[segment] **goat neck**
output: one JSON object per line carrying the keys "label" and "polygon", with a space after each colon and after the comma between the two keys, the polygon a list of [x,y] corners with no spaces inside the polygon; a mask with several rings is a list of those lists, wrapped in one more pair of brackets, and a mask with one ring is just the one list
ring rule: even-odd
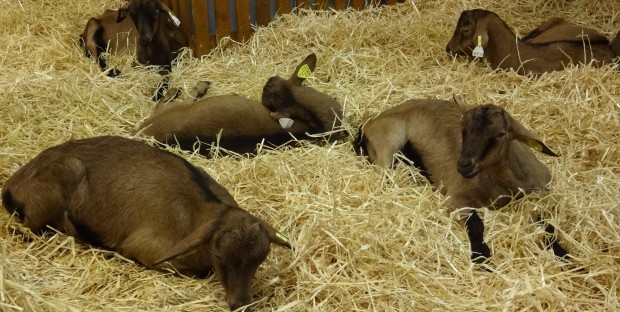
{"label": "goat neck", "polygon": [[488,42],[485,53],[485,57],[494,69],[501,68],[506,69],[511,68],[518,71],[519,74],[524,74],[523,55],[533,55],[533,48],[519,40],[511,29],[498,17],[494,16],[489,18],[487,27],[488,37]]}
{"label": "goat neck", "polygon": [[[519,198],[528,193],[545,191],[551,178],[549,171],[535,156],[527,145],[516,140],[512,140],[505,155],[493,163],[488,165],[477,175],[471,179],[473,183],[461,183],[461,185],[467,185],[475,189],[464,189],[462,188],[455,192],[455,198],[459,198],[459,206],[462,206],[464,200],[470,207],[491,206],[494,208],[500,208],[506,205],[514,198]],[[466,201],[465,197],[471,199]]]}

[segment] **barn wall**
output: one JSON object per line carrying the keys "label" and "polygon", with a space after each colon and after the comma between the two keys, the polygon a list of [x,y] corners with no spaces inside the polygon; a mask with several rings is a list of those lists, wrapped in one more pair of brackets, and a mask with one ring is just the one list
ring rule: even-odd
{"label": "barn wall", "polygon": [[321,10],[329,9],[342,10],[349,8],[360,9],[373,5],[394,4],[403,0],[161,0],[174,11],[181,21],[181,27],[188,38],[196,56],[204,55],[216,47],[221,38],[228,37],[236,41],[244,41],[249,39],[254,27],[266,25],[274,19],[276,15],[294,12],[301,8]]}

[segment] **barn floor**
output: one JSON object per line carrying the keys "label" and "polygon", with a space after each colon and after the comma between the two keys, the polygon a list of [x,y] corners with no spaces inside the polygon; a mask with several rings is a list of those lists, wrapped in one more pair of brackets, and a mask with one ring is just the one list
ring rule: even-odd
{"label": "barn floor", "polygon": [[[537,78],[517,76],[514,72],[493,72],[487,65],[449,57],[444,51],[462,9],[481,7],[497,12],[521,36],[548,18],[556,15],[599,30],[611,38],[620,28],[620,1],[433,0],[409,1],[401,5],[361,11],[317,12],[283,16],[269,27],[259,29],[249,43],[215,51],[203,58],[182,57],[175,66],[170,84],[187,91],[199,80],[213,81],[210,95],[237,93],[259,100],[263,84],[273,74],[288,76],[298,62],[313,51],[319,58],[317,69],[308,84],[337,98],[344,105],[347,127],[352,130],[380,112],[411,98],[449,98],[456,91],[471,103],[497,103],[538,134],[559,154],[559,158],[539,157],[553,171],[552,192],[520,200],[499,211],[480,210],[487,228],[486,239],[493,251],[493,272],[480,271],[470,263],[466,232],[441,206],[445,199],[407,166],[399,166],[383,177],[352,151],[351,138],[339,144],[267,151],[254,158],[219,157],[213,160],[175,150],[194,164],[202,167],[231,192],[240,205],[292,238],[294,252],[276,246],[254,277],[255,309],[261,311],[620,311],[620,75],[612,66],[571,68]],[[117,7],[121,1],[72,0],[54,1],[1,1],[0,6],[0,90],[0,184],[43,149],[69,140],[109,134],[128,136],[154,105],[149,99],[159,79],[154,69],[131,68],[132,59],[120,57],[112,59],[125,75],[115,79],[104,76],[93,61],[84,57],[76,41],[88,18],[101,13],[105,7]],[[40,237],[28,232],[2,208],[0,212],[0,311],[228,311],[222,286],[214,276],[203,281],[150,271],[113,253],[91,248],[61,233]],[[531,211],[543,212],[560,230],[560,241],[575,258],[573,267],[540,248],[544,230],[530,221]]]}

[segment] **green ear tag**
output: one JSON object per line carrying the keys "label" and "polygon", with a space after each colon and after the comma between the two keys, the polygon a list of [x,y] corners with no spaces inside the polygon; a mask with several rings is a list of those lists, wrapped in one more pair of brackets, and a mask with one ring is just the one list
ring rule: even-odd
{"label": "green ear tag", "polygon": [[282,234],[278,232],[276,232],[276,236],[281,240],[287,243],[289,243],[289,239],[285,236]]}
{"label": "green ear tag", "polygon": [[303,64],[305,65],[301,66],[297,74],[298,77],[301,78],[305,79],[310,77],[312,75],[312,71],[311,70],[307,64]]}
{"label": "green ear tag", "polygon": [[527,145],[529,146],[536,151],[541,152],[542,152],[543,148],[543,146],[539,141],[532,139],[530,139],[526,141]]}

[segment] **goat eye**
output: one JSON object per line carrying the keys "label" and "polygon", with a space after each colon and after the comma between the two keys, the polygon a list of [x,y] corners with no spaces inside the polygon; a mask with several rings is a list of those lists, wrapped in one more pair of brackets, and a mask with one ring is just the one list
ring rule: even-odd
{"label": "goat eye", "polygon": [[498,133],[496,137],[499,138],[505,137],[504,136],[508,133],[506,132],[502,132]]}

